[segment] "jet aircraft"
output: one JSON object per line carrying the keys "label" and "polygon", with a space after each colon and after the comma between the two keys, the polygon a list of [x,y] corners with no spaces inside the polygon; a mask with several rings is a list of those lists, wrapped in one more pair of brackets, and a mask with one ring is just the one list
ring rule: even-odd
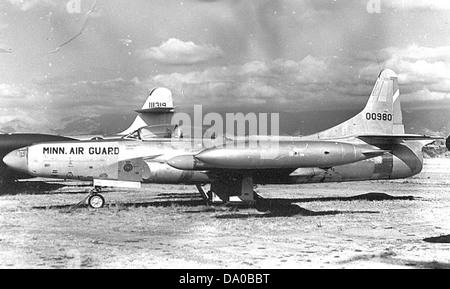
{"label": "jet aircraft", "polygon": [[[422,146],[435,141],[434,137],[404,133],[397,75],[391,69],[385,69],[380,72],[366,105],[363,110],[352,118],[336,126],[321,132],[307,136],[277,137],[262,137],[254,136],[257,146],[251,147],[247,145],[252,137],[242,140],[224,138],[214,147],[205,147],[203,143],[191,139],[175,137],[181,135],[174,133],[166,138],[143,139],[130,137],[144,135],[137,132],[119,141],[102,141],[42,143],[16,150],[5,157],[4,162],[16,170],[36,176],[66,179],[75,179],[92,181],[94,186],[87,203],[93,207],[103,207],[105,200],[99,193],[101,187],[121,187],[140,188],[142,183],[181,184],[195,184],[202,195],[209,198],[213,193],[225,202],[235,195],[243,202],[254,203],[258,199],[253,190],[255,184],[296,184],[397,179],[410,177],[421,172],[423,165]],[[203,188],[206,183],[210,185],[210,194],[206,194]],[[274,156],[266,159],[268,153]]]}
{"label": "jet aircraft", "polygon": [[7,154],[17,149],[39,143],[45,143],[61,141],[72,141],[97,139],[119,139],[130,132],[151,124],[154,125],[146,132],[154,136],[158,136],[160,126],[164,126],[163,124],[169,123],[174,111],[173,99],[171,91],[166,88],[159,87],[152,90],[141,109],[137,110],[138,114],[130,127],[126,130],[116,136],[112,136],[108,137],[95,135],[96,136],[77,136],[69,137],[56,135],[23,133],[0,134],[0,187],[5,186],[10,186],[16,179],[25,179],[34,177],[26,172],[19,172],[8,167],[2,160]]}

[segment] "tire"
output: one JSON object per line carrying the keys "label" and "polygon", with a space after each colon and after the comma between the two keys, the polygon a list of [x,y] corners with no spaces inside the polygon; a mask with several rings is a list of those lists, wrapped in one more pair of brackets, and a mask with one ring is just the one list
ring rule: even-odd
{"label": "tire", "polygon": [[88,205],[92,208],[96,209],[103,208],[105,204],[105,200],[104,197],[98,194],[94,194],[88,198]]}

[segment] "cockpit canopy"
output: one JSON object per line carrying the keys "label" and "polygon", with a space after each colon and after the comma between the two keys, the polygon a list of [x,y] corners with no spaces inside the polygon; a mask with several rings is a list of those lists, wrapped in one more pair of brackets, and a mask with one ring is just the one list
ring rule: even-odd
{"label": "cockpit canopy", "polygon": [[130,139],[146,140],[150,139],[159,138],[172,138],[173,126],[169,124],[166,125],[156,125],[143,127],[125,136],[125,138]]}

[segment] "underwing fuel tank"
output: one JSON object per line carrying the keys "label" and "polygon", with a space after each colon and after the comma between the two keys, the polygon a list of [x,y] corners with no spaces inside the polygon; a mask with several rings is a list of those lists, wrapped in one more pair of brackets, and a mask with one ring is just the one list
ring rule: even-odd
{"label": "underwing fuel tank", "polygon": [[279,168],[320,167],[331,167],[355,162],[378,156],[387,152],[387,151],[367,146],[336,142],[318,141],[305,141],[286,144],[280,143],[275,145],[274,143],[259,144],[257,148],[229,146],[207,149],[194,156],[181,156],[171,159],[167,163],[173,167],[185,170],[204,170],[216,168],[225,169],[256,169]]}
{"label": "underwing fuel tank", "polygon": [[152,183],[175,184],[192,184],[200,182],[200,183],[209,181],[209,177],[206,173],[199,171],[187,170],[183,170],[177,169],[165,163],[161,163],[148,161],[145,164],[142,176],[144,182]]}

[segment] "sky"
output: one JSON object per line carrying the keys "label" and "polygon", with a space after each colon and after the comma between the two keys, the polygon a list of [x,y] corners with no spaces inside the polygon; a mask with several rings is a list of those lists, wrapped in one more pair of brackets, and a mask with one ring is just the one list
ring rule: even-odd
{"label": "sky", "polygon": [[407,131],[420,133],[427,131],[450,134],[450,1],[358,0],[132,0],[0,0],[0,130],[11,132],[35,132],[69,134],[87,134],[97,131],[109,133],[119,132],[131,124],[135,109],[140,108],[151,90],[156,87],[166,87],[172,90],[177,111],[191,111],[194,105],[204,105],[204,112],[278,112],[287,117],[282,118],[291,132],[301,133],[306,131],[299,119],[305,115],[322,119],[308,122],[308,132],[321,128],[323,115],[351,116],[347,112],[362,110],[381,69],[390,68],[398,74],[402,101]]}

